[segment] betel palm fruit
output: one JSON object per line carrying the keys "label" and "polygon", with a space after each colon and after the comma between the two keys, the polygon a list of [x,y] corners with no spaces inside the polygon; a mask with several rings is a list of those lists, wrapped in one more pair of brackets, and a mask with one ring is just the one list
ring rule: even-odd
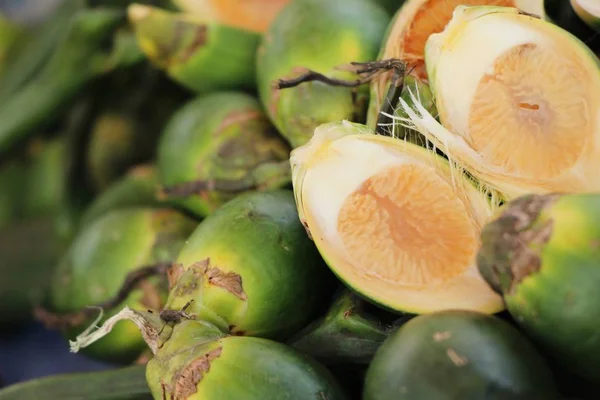
{"label": "betel palm fruit", "polygon": [[255,55],[260,39],[260,34],[224,24],[199,15],[172,12],[155,7],[138,4],[132,4],[128,9],[128,18],[134,29],[140,48],[153,63],[165,71],[168,76],[176,82],[197,93],[205,93],[210,91],[232,89],[244,89],[251,90],[256,88]]}
{"label": "betel palm fruit", "polygon": [[[135,323],[141,331],[146,342],[155,355],[146,366],[146,378],[154,399],[159,400],[165,399],[182,400],[214,399],[231,400],[238,399],[257,400],[280,398],[295,400],[315,399],[346,400],[346,395],[332,374],[321,364],[287,345],[263,338],[230,336],[225,334],[213,326],[190,315],[166,328],[159,315],[146,312],[137,312],[126,307],[96,331],[83,334],[70,344],[74,352],[104,337],[120,320],[129,320]],[[235,381],[229,381],[234,375]]]}
{"label": "betel palm fruit", "polygon": [[290,161],[292,166],[293,184],[299,215],[324,259],[336,275],[349,286],[372,302],[393,310],[414,313],[426,313],[449,308],[460,308],[492,313],[503,310],[502,299],[490,289],[478,272],[475,261],[480,229],[493,214],[496,206],[495,200],[446,160],[430,150],[393,138],[374,134],[363,125],[343,121],[323,125],[317,128],[310,142],[292,151]]}
{"label": "betel palm fruit", "polygon": [[[191,232],[197,226],[197,222],[171,209],[138,207],[130,209],[117,209],[100,216],[78,233],[56,268],[49,297],[49,304],[51,311],[62,314],[79,311],[83,308],[103,302],[116,296],[129,272],[143,267],[160,263],[168,263],[174,260]],[[118,362],[131,362],[145,349],[144,342],[134,326],[123,324],[113,331],[108,339],[87,349],[87,354],[97,359]],[[114,309],[107,310],[104,319],[112,315],[124,305],[134,308],[160,310],[167,296],[166,286],[161,279],[152,278],[137,287]],[[67,330],[67,334],[81,329],[82,324],[89,324],[89,319],[74,322],[72,329]]]}
{"label": "betel palm fruit", "polygon": [[600,294],[598,290],[600,279],[600,196],[596,193],[564,194],[528,195],[518,198],[507,204],[500,215],[485,226],[482,232],[482,245],[478,257],[479,268],[488,281],[504,298],[508,310],[523,330],[529,334],[551,359],[568,371],[587,379],[591,384],[600,385]]}
{"label": "betel palm fruit", "polygon": [[199,217],[207,216],[225,202],[242,193],[253,190],[264,190],[281,187],[290,183],[291,175],[288,161],[290,148],[279,135],[269,121],[257,99],[253,96],[242,92],[227,91],[208,94],[189,101],[171,117],[160,139],[157,160],[159,178],[167,199],[185,208]]}
{"label": "betel palm fruit", "polygon": [[[600,189],[600,175],[596,172],[600,166],[599,147],[600,121],[597,117],[600,101],[596,88],[600,86],[599,60],[584,44],[568,32],[549,22],[520,13],[515,7],[474,7],[458,6],[444,32],[429,36],[425,52],[426,66],[439,117],[440,123],[418,103],[414,101],[414,109],[400,99],[404,110],[410,115],[405,124],[416,129],[476,178],[503,193],[508,199],[531,192],[568,191],[592,191]],[[505,31],[512,34],[496,34]]]}
{"label": "betel palm fruit", "polygon": [[534,346],[516,329],[497,317],[464,310],[448,310],[426,315],[417,316],[402,326],[387,339],[379,349],[368,369],[365,381],[363,400],[415,400],[419,399],[436,400],[459,399],[482,400],[559,400],[558,394],[549,368]]}
{"label": "betel palm fruit", "polygon": [[308,82],[292,88],[278,89],[274,86],[281,79],[296,78],[310,69],[337,79],[355,79],[355,73],[341,67],[352,62],[368,62],[375,58],[390,16],[378,5],[368,0],[293,0],[280,11],[263,37],[257,56],[257,75],[260,98],[270,118],[281,133],[294,148],[303,144],[310,138],[314,129],[322,123],[344,119],[361,121],[365,118],[369,88],[359,88],[355,99],[353,88],[335,87],[319,82]]}
{"label": "betel palm fruit", "polygon": [[225,24],[260,33],[264,33],[267,29],[277,14],[291,0],[172,0],[178,9],[186,13],[201,16],[208,19],[218,21]]}
{"label": "betel palm fruit", "polygon": [[330,296],[331,276],[299,220],[292,191],[288,190],[276,190],[243,194],[226,203],[201,222],[181,250],[171,274],[173,283],[165,308],[179,310],[191,301],[188,311],[228,332],[237,335],[257,336],[280,340],[285,340],[316,317],[324,301]]}
{"label": "betel palm fruit", "polygon": [[[542,11],[542,0],[406,0],[399,8],[388,27],[379,55],[378,59],[399,59],[406,62],[409,74],[405,76],[404,89],[399,93],[390,92],[390,88],[394,83],[394,71],[388,71],[374,77],[370,85],[370,97],[367,124],[371,129],[375,129],[378,120],[382,119],[381,112],[396,114],[400,117],[407,117],[406,113],[395,103],[394,97],[401,95],[406,102],[410,103],[409,89],[413,92],[419,94],[419,101],[428,112],[433,115],[437,114],[430,89],[428,85],[427,72],[425,66],[425,44],[430,35],[443,31],[446,25],[452,18],[453,12],[458,5],[485,5],[516,6],[528,12],[540,15]],[[408,132],[400,124],[396,123],[389,126],[390,122],[386,121],[388,125],[379,127],[397,137],[404,137]]]}
{"label": "betel palm fruit", "polygon": [[[165,396],[175,399],[252,399],[261,400],[275,397],[301,400],[311,398],[319,398],[343,400],[345,396],[336,380],[329,371],[312,359],[283,344],[261,338],[228,336],[209,339],[196,336],[198,321],[186,321],[177,326],[167,342],[168,348],[162,348],[147,366],[147,380],[156,399],[160,399]],[[223,380],[235,375],[235,384],[223,384]]]}

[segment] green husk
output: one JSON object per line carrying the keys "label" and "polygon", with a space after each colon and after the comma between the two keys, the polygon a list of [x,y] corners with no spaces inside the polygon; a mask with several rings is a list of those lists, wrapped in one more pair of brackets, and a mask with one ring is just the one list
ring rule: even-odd
{"label": "green husk", "polygon": [[326,365],[368,365],[378,348],[398,324],[410,317],[399,317],[397,322],[392,325],[387,324],[367,311],[368,304],[349,290],[344,290],[330,307],[326,315],[312,323],[287,342],[291,346],[316,359]]}
{"label": "green husk", "polygon": [[378,350],[367,370],[363,400],[409,400],[418,399],[437,400],[458,399],[487,400],[556,400],[560,398],[553,381],[552,373],[534,345],[518,330],[496,317],[466,310],[448,310],[430,314],[417,316],[402,326],[389,337]]}
{"label": "green husk", "polygon": [[318,315],[320,307],[329,296],[333,279],[313,243],[307,236],[296,209],[293,194],[290,190],[251,192],[238,196],[223,205],[200,223],[180,252],[174,266],[173,281],[166,307],[170,309],[181,309],[188,301],[192,301],[187,311],[231,334],[269,338],[275,340],[286,340]]}

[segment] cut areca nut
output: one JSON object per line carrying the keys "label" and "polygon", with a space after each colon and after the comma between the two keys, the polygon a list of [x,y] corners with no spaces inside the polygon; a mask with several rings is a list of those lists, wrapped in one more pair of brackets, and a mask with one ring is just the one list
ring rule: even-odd
{"label": "cut areca nut", "polygon": [[[403,94],[413,87],[419,90],[422,104],[430,113],[435,114],[435,108],[430,100],[424,53],[426,42],[430,35],[441,32],[452,18],[453,12],[458,5],[481,5],[514,6],[528,13],[542,16],[544,12],[542,0],[407,0],[396,13],[388,28],[377,59],[401,59],[408,64],[410,75],[405,81],[405,87]],[[367,125],[372,128],[380,116],[380,111],[392,113],[399,116],[406,116],[401,110],[395,109],[397,104],[387,104],[390,100],[388,94],[393,83],[393,72],[387,72],[376,77],[372,80],[370,90],[370,100]],[[402,134],[403,130],[394,124],[394,129]]]}
{"label": "cut areca nut", "polygon": [[487,193],[433,151],[394,138],[374,134],[363,125],[343,121],[320,125],[308,143],[292,151],[291,159],[293,183],[299,215],[323,257],[334,273],[350,287],[371,301],[391,310],[415,313],[425,313],[451,308],[470,309],[490,314],[504,309],[502,302],[478,273],[475,262],[481,227],[494,213],[497,206],[493,193]]}
{"label": "cut areca nut", "polygon": [[599,60],[579,39],[552,23],[520,13],[515,7],[473,7],[459,6],[444,32],[430,36],[426,46],[426,66],[439,117],[440,123],[416,101],[411,105],[400,99],[403,110],[408,114],[408,118],[392,117],[417,130],[481,182],[504,194],[506,199],[533,192],[575,192],[600,190],[600,176],[597,172],[600,165],[600,141],[598,135],[600,127],[600,79]]}

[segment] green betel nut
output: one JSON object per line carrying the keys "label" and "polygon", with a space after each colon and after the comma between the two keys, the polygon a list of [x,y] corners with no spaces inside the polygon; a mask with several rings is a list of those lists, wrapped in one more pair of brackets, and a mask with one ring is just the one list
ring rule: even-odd
{"label": "green betel nut", "polygon": [[288,161],[289,147],[277,133],[265,115],[257,99],[250,95],[240,92],[218,92],[191,100],[173,115],[164,132],[159,143],[157,164],[160,182],[164,188],[165,197],[200,217],[209,215],[225,202],[244,192],[255,190],[278,188],[291,182],[291,173]]}
{"label": "green betel nut", "polygon": [[[115,296],[129,273],[142,267],[159,263],[168,263],[173,261],[189,235],[196,226],[196,222],[170,209],[141,208],[114,210],[96,219],[78,234],[56,269],[50,295],[52,311],[60,313],[69,313],[107,300]],[[145,347],[142,337],[133,325],[124,324],[117,327],[106,340],[87,349],[89,355],[97,359],[125,362],[129,362],[139,355]],[[136,287],[115,309],[106,310],[106,317],[110,317],[124,305],[143,310],[149,309],[160,310],[166,297],[166,282],[161,283],[160,279],[152,278]],[[79,321],[67,334],[80,331],[90,320]]]}
{"label": "green betel nut", "polygon": [[368,97],[368,87],[359,88],[356,98],[352,92],[356,89],[344,87],[333,87],[320,82],[308,82],[292,88],[278,89],[274,87],[278,80],[295,78],[304,73],[309,69],[333,78],[353,80],[357,77],[346,68],[338,68],[353,62],[367,62],[375,59],[390,16],[378,5],[366,0],[302,0],[291,2],[278,14],[263,38],[257,56],[258,88],[261,100],[270,118],[281,133],[295,149],[310,139],[315,128],[323,123],[343,120],[364,121]]}
{"label": "green betel nut", "polygon": [[177,258],[174,275],[178,278],[171,289],[166,308],[178,310],[191,300],[188,311],[234,335],[259,336],[283,341],[314,318],[328,295],[331,275],[305,231],[298,217],[292,192],[285,190],[245,193],[225,204],[202,222],[190,237]]}

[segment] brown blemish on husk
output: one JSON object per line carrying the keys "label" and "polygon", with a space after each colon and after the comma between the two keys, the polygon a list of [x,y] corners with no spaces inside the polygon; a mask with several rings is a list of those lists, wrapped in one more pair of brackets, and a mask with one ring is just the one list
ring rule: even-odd
{"label": "brown blemish on husk", "polygon": [[160,381],[161,387],[161,395],[162,400],[168,400],[167,393],[172,393],[173,390],[172,389],[171,385],[167,384],[163,381],[162,380]]}
{"label": "brown blemish on husk", "polygon": [[209,284],[225,289],[244,301],[249,299],[243,289],[242,280],[241,276],[234,272],[224,272],[219,267],[210,267],[210,258],[205,259],[195,263],[185,273],[192,273],[194,277],[183,282],[179,282],[174,290],[178,296],[183,296],[192,294],[199,284],[197,283],[202,281],[201,276],[206,275]]}
{"label": "brown blemish on husk", "polygon": [[[176,295],[180,297],[188,295],[193,294],[197,288],[202,276],[205,272],[209,264],[209,260],[208,258],[201,261],[195,263],[190,266],[188,270],[184,271],[178,278],[177,282],[174,289]],[[185,275],[192,275],[192,277],[183,281],[182,282],[179,278]]]}
{"label": "brown blemish on husk", "polygon": [[183,264],[180,263],[176,263],[171,265],[167,271],[167,275],[169,286],[169,290],[172,289],[175,285],[180,276],[183,274],[184,270]]}
{"label": "brown blemish on husk", "polygon": [[222,272],[219,268],[213,267],[207,269],[206,275],[207,275],[209,284],[217,286],[227,290],[239,298],[244,301],[248,299],[246,294],[243,289],[241,276],[239,274],[232,272]]}
{"label": "brown blemish on husk", "polygon": [[326,394],[325,392],[321,391],[319,392],[318,393],[318,398],[321,400],[329,400],[329,398]]}
{"label": "brown blemish on husk", "polygon": [[236,124],[242,124],[248,121],[261,118],[263,116],[262,112],[258,110],[254,110],[250,109],[241,111],[233,112],[226,116],[221,122],[215,131],[215,135],[219,136],[221,132],[230,126]]}
{"label": "brown blemish on husk", "polygon": [[227,328],[229,329],[229,334],[233,336],[245,336],[247,332],[244,330],[237,329],[236,325],[231,325]]}
{"label": "brown blemish on husk", "polygon": [[541,223],[535,223],[541,212],[560,198],[560,194],[549,194],[545,195],[527,195],[513,200],[499,218],[484,228],[482,235],[484,250],[483,260],[490,262],[489,267],[495,280],[502,282],[504,277],[509,278],[508,287],[504,286],[503,290],[512,295],[521,281],[527,277],[539,271],[541,267],[541,261],[539,253],[539,248],[550,240],[553,227],[553,220],[549,219]]}
{"label": "brown blemish on husk", "polygon": [[354,308],[350,308],[343,313],[343,318],[346,319],[353,315],[355,313],[355,309]]}
{"label": "brown blemish on husk", "polygon": [[302,219],[301,222],[304,227],[307,234],[310,240],[313,240],[313,238],[309,228],[308,224],[306,220]]}
{"label": "brown blemish on husk", "polygon": [[435,332],[433,336],[434,341],[437,342],[445,341],[451,337],[451,332],[449,331],[444,331],[442,332]]}
{"label": "brown blemish on husk", "polygon": [[[174,23],[173,34],[170,40],[152,40],[156,50],[155,58],[155,62],[159,65],[163,67],[168,68],[173,60],[172,57],[174,53],[177,49],[181,40],[186,23],[182,21],[176,20]],[[167,38],[164,35],[163,39]]]}
{"label": "brown blemish on husk", "polygon": [[219,347],[194,360],[175,374],[173,379],[174,383],[174,392],[171,397],[175,400],[184,400],[197,392],[197,385],[210,370],[211,364],[212,361],[220,356],[222,351],[222,347]]}
{"label": "brown blemish on husk", "polygon": [[512,281],[510,292],[513,293],[517,284],[521,282],[526,277],[539,271],[541,267],[541,260],[538,252],[527,246],[547,243],[550,239],[553,227],[553,220],[548,220],[541,225],[538,229],[525,231],[517,237],[517,242],[515,250],[515,256],[511,265]]}
{"label": "brown blemish on husk", "polygon": [[130,168],[130,169],[127,173],[128,176],[138,179],[146,179],[152,177],[154,174],[154,169],[151,165],[143,164],[139,164],[141,165],[136,165]]}
{"label": "brown blemish on husk", "polygon": [[455,366],[460,367],[462,367],[468,364],[468,359],[465,357],[458,354],[454,349],[450,348],[449,347],[446,351],[447,356],[448,356]]}
{"label": "brown blemish on husk", "polygon": [[196,27],[193,39],[189,46],[182,52],[182,56],[180,59],[181,63],[185,62],[194,55],[196,51],[206,43],[207,39],[207,35],[208,29],[206,25],[203,25]]}

